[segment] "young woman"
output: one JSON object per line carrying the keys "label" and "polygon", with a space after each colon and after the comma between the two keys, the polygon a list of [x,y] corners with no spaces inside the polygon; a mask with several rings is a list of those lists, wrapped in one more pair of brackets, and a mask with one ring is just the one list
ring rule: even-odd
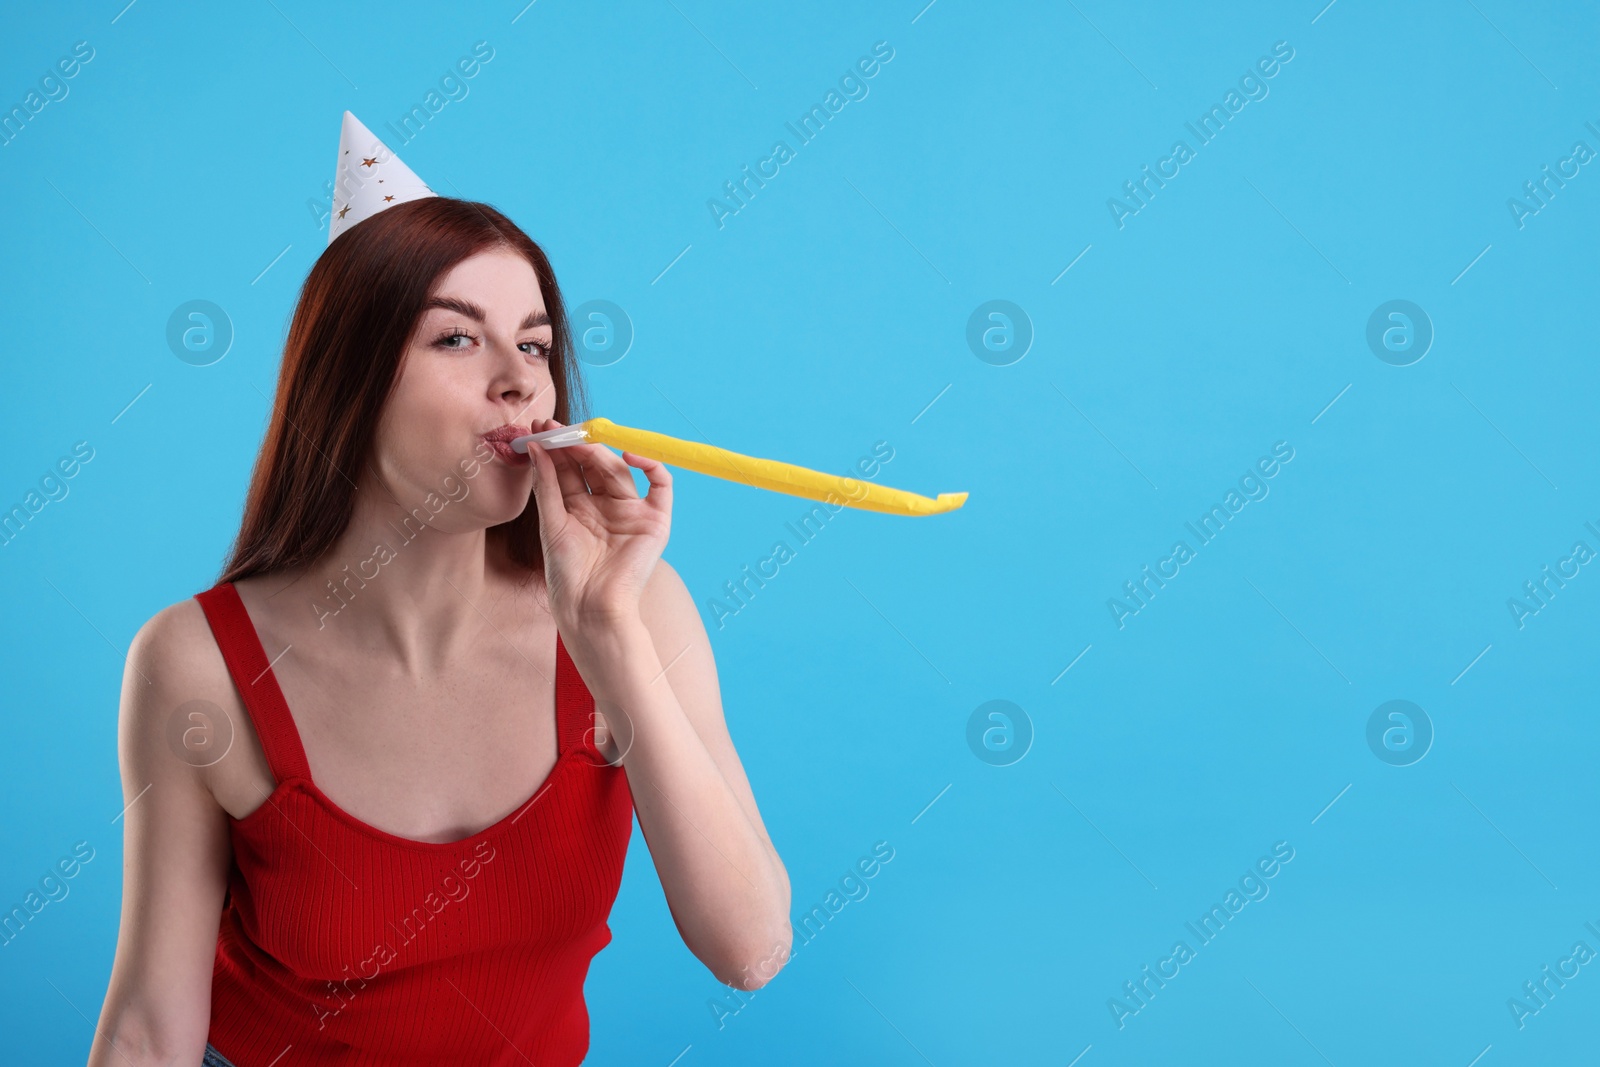
{"label": "young woman", "polygon": [[[271,418],[231,557],[215,587],[163,609],[141,628],[128,653],[119,724],[126,854],[121,934],[89,1067],[165,1064],[280,1065],[579,1064],[590,1043],[582,986],[592,957],[611,940],[608,923],[635,812],[683,942],[725,985],[757,989],[788,959],[790,890],[724,723],[712,650],[689,593],[660,554],[669,537],[672,476],[660,463],[596,445],[514,453],[512,436],[568,424],[583,395],[561,297],[544,251],[489,205],[433,196],[389,207],[337,236],[309,273],[290,329]],[[641,498],[629,467],[649,479]]]}

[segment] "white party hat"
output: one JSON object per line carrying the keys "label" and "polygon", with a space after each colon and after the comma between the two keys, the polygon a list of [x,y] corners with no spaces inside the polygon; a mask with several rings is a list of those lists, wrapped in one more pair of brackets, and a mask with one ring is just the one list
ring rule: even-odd
{"label": "white party hat", "polygon": [[424,197],[437,195],[378,138],[347,109],[343,114],[331,217],[328,239],[330,243],[344,231],[387,207]]}

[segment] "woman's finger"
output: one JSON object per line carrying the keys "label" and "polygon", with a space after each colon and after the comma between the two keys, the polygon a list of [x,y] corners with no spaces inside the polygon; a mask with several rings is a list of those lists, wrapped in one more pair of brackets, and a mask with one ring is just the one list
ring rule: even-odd
{"label": "woman's finger", "polygon": [[551,455],[540,445],[531,443],[528,454],[535,471],[534,482],[534,498],[539,511],[542,527],[553,534],[560,530],[566,521],[567,514],[563,496],[563,489],[559,482],[559,475]]}
{"label": "woman's finger", "polygon": [[[571,454],[573,446],[546,450],[542,445],[535,445],[540,451],[545,453],[551,462],[556,481],[563,497],[567,499],[577,499],[588,495],[589,491],[576,458]],[[541,429],[554,429],[560,427],[564,424],[549,418]]]}
{"label": "woman's finger", "polygon": [[[639,500],[639,494],[626,464],[608,446],[597,443],[582,443],[553,450],[564,454],[580,472],[579,476],[593,495],[603,495],[624,500]],[[553,419],[547,422],[550,429],[564,425]]]}
{"label": "woman's finger", "polygon": [[648,492],[645,499],[647,504],[666,514],[670,514],[672,499],[672,475],[667,465],[657,460],[642,456],[632,452],[623,452],[621,458],[627,465],[637,467],[646,475],[649,485]]}
{"label": "woman's finger", "polygon": [[593,491],[622,500],[638,500],[639,495],[628,464],[607,446],[597,444],[585,446],[587,453],[576,457]]}

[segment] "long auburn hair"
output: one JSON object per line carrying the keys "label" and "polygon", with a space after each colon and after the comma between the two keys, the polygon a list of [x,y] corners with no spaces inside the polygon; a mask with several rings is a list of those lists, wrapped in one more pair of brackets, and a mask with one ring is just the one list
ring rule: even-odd
{"label": "long auburn hair", "polygon": [[[486,203],[436,196],[396,204],[344,231],[319,256],[302,287],[285,344],[270,423],[255,464],[239,531],[218,583],[310,564],[331,548],[353,517],[357,473],[369,464],[381,410],[397,382],[406,345],[422,315],[424,302],[440,277],[468,256],[499,247],[524,256],[536,272],[553,331],[549,367],[556,396],[554,418],[568,426],[587,417],[587,398],[574,354],[566,309],[545,251],[503,214]],[[491,543],[499,542],[512,562],[531,573],[543,569],[537,506],[533,496],[518,517],[488,529]]]}

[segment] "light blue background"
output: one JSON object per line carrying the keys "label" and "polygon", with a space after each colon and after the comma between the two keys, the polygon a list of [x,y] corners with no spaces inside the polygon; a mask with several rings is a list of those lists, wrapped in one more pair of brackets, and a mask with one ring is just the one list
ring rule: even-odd
{"label": "light blue background", "polygon": [[[96,456],[0,555],[6,605],[0,897],[9,909],[79,839],[97,851],[70,888],[0,952],[0,1020],[9,1062],[83,1063],[104,994],[118,928],[122,862],[115,724],[124,653],[146,618],[215,581],[263,433],[292,301],[327,237],[306,201],[322,196],[346,107],[380,134],[481,39],[495,56],[399,155],[439,191],[495,203],[548,249],[570,306],[605,298],[627,310],[637,339],[620,363],[587,369],[596,415],[841,473],[883,440],[895,453],[876,480],[920,493],[971,492],[961,511],[918,519],[845,511],[720,629],[706,608],[731,728],[803,915],[879,840],[896,857],[722,1029],[707,1002],[729,994],[681,944],[637,828],[608,947],[590,971],[593,1064],[1544,1064],[1590,1056],[1600,1012],[1600,964],[1585,967],[1520,1030],[1506,1002],[1600,926],[1594,683],[1600,578],[1589,565],[1519,630],[1506,602],[1600,523],[1594,322],[1600,168],[1590,163],[1520,229],[1506,203],[1579,140],[1600,151],[1594,8],[1574,3],[1140,5],[924,2],[765,7],[676,0],[630,4],[325,5],[279,0],[230,8],[114,2],[16,7],[0,15],[0,107],[12,107],[80,39],[96,56],[0,155],[5,344],[0,503],[9,510],[80,439]],[[809,504],[679,471],[669,559],[703,605],[768,552]],[[1279,440],[1295,459],[1122,630],[1106,605]],[[705,204],[777,139],[879,40],[894,59],[721,230]],[[1174,944],[1277,841],[1296,850],[1269,887],[1119,1030],[1106,1003]],[[1121,230],[1106,205],[1279,41],[1294,59]],[[237,333],[226,358],[203,368],[179,361],[163,338],[172,309],[195,298],[222,305]],[[1425,308],[1436,336],[1421,362],[1392,367],[1365,344],[1368,315],[1393,298]],[[979,360],[964,338],[973,309],[993,298],[1020,304],[1035,331],[1030,351],[1007,367]],[[1392,698],[1423,707],[1437,736],[1420,763],[1389,766],[1366,743],[1368,716]],[[967,746],[968,717],[996,698],[1021,706],[1035,736],[1020,762],[992,767]]]}

